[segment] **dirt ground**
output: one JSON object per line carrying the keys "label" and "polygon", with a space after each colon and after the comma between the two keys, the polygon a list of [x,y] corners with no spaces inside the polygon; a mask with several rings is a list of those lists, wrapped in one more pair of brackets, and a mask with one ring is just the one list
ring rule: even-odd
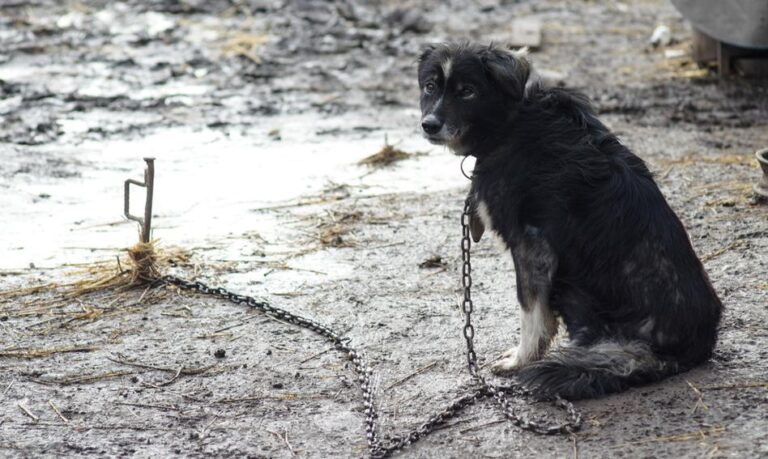
{"label": "dirt ground", "polygon": [[[339,1],[199,0],[95,1],[0,1],[0,204],[5,210],[0,273],[0,457],[295,457],[357,457],[366,455],[360,394],[350,365],[317,336],[238,306],[169,289],[113,291],[66,297],[60,289],[26,290],[37,285],[65,283],[89,274],[80,270],[102,259],[110,271],[119,248],[134,243],[136,225],[119,221],[122,180],[140,174],[142,155],[158,155],[159,184],[178,181],[157,191],[155,233],[167,250],[178,245],[167,271],[261,297],[346,333],[374,367],[382,435],[404,432],[459,395],[466,381],[459,309],[459,215],[467,183],[459,173],[459,160],[419,139],[415,61],[421,43],[458,38],[504,42],[514,19],[536,19],[542,24],[543,44],[531,53],[535,67],[554,83],[582,89],[594,100],[603,120],[651,166],[665,195],[680,216],[726,307],[715,357],[707,365],[665,381],[598,400],[577,402],[586,419],[584,429],[573,436],[545,437],[523,432],[506,422],[492,403],[480,403],[401,455],[411,457],[768,457],[768,209],[750,191],[759,176],[753,151],[768,146],[768,88],[765,81],[721,81],[687,59],[690,28],[667,1]],[[519,331],[512,262],[486,239],[474,247],[477,348],[483,364],[514,343]],[[385,137],[410,154],[389,167],[356,164],[382,147]],[[667,48],[652,49],[647,42],[657,24],[668,24],[675,40]],[[552,414],[545,405],[521,402],[518,409],[535,416]]]}

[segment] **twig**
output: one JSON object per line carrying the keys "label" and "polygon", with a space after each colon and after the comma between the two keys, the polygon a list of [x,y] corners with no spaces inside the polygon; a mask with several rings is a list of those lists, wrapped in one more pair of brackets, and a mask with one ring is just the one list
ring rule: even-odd
{"label": "twig", "polygon": [[270,295],[277,296],[291,298],[293,298],[306,295],[305,293],[299,292],[274,292]]}
{"label": "twig", "polygon": [[324,350],[313,355],[299,362],[299,365],[301,365],[320,356],[333,350],[333,348],[329,348],[325,350]]}
{"label": "twig", "polygon": [[1,395],[5,396],[14,384],[15,383],[15,379],[11,381],[3,392],[3,394]]}
{"label": "twig", "polygon": [[107,357],[107,359],[113,362],[124,365],[147,369],[176,373],[178,372],[181,375],[195,375],[203,373],[216,366],[216,364],[198,368],[188,368],[184,367],[178,368],[163,367],[125,360],[123,357],[117,358]]}
{"label": "twig", "polygon": [[686,379],[686,382],[691,388],[697,396],[697,400],[692,409],[691,414],[694,414],[697,410],[699,406],[702,406],[705,410],[709,410],[708,406],[703,402],[703,395],[701,391],[692,383]]}
{"label": "twig", "polygon": [[470,417],[472,418],[462,419],[449,424],[443,424],[436,427],[435,430],[444,430],[452,428],[458,425],[465,424],[472,422],[478,419],[478,417]]}
{"label": "twig", "polygon": [[249,401],[262,401],[267,397],[261,396],[250,396],[252,397],[232,398],[222,399],[210,402],[216,404],[222,404],[235,403]]}
{"label": "twig", "polygon": [[24,406],[22,402],[17,403],[17,405],[21,410],[22,412],[32,419],[33,419],[34,423],[39,421],[39,417],[38,417],[31,412],[26,406]]}
{"label": "twig", "polygon": [[716,443],[713,447],[707,454],[707,459],[711,459],[715,457],[721,457],[722,455],[723,454],[717,455],[721,452],[719,444]]}
{"label": "twig", "polygon": [[738,383],[725,385],[721,385],[701,386],[700,389],[705,390],[713,390],[730,389],[753,388],[764,388],[768,389],[768,382],[753,382],[751,383]]}
{"label": "twig", "polygon": [[214,337],[218,336],[222,332],[235,328],[246,325],[252,320],[258,318],[262,318],[262,315],[254,315],[244,319],[232,325],[226,326],[222,328],[217,329],[210,333],[205,335],[200,335],[196,337],[202,339]]}
{"label": "twig", "polygon": [[296,454],[288,439],[288,433],[286,428],[284,431],[284,436],[281,435],[275,432],[268,430],[266,430],[266,431],[282,440],[286,445],[287,446],[292,457],[296,457]]}
{"label": "twig", "polygon": [[190,393],[177,392],[173,390],[169,389],[170,390],[166,390],[166,392],[171,394],[176,395],[185,399],[191,400],[198,403],[209,403],[209,401],[195,396]]}
{"label": "twig", "polygon": [[660,436],[655,438],[625,443],[609,447],[612,449],[617,449],[626,448],[627,446],[634,445],[657,442],[670,442],[689,441],[693,440],[704,439],[710,436],[716,436],[726,431],[726,427],[714,427],[704,430],[700,429],[696,431],[676,435]]}
{"label": "twig", "polygon": [[114,371],[105,373],[92,375],[78,376],[74,376],[57,379],[52,379],[30,378],[29,380],[36,383],[48,385],[54,384],[65,385],[88,383],[130,375],[136,373],[133,371]]}
{"label": "twig", "polygon": [[141,304],[148,292],[151,290],[152,286],[150,285],[145,289],[140,297],[137,302],[139,304]]}
{"label": "twig", "polygon": [[216,414],[211,422],[206,426],[199,432],[199,439],[201,439],[201,440],[205,437],[206,433],[214,423],[219,417],[219,414]]}
{"label": "twig", "polygon": [[574,459],[578,459],[579,458],[579,454],[578,441],[577,437],[575,434],[571,434],[571,438],[573,442],[573,457]]}
{"label": "twig", "polygon": [[448,267],[447,266],[431,272],[425,275],[425,277],[430,277],[444,272],[447,271]]}
{"label": "twig", "polygon": [[173,377],[166,381],[158,384],[144,383],[145,386],[149,386],[155,388],[157,388],[167,386],[171,384],[178,379],[184,367],[180,367],[174,375]]}
{"label": "twig", "polygon": [[74,346],[69,346],[46,348],[40,348],[36,349],[28,348],[7,348],[0,351],[0,357],[6,357],[30,359],[44,357],[58,353],[89,352],[99,349],[97,346],[87,345],[76,345]]}
{"label": "twig", "polygon": [[440,363],[441,361],[437,360],[439,361],[435,361],[428,365],[419,369],[405,377],[397,381],[386,388],[385,387],[385,392],[393,388],[418,375]]}
{"label": "twig", "polygon": [[476,430],[482,429],[482,428],[506,422],[506,419],[500,419],[483,424],[471,427],[458,431],[462,434]]}
{"label": "twig", "polygon": [[48,403],[49,405],[57,415],[65,424],[69,424],[71,422],[65,417],[64,417],[57,407],[54,404],[52,400],[49,400]]}
{"label": "twig", "polygon": [[[124,430],[147,431],[177,431],[178,427],[141,426],[125,424],[117,424],[115,425],[90,425],[78,427],[78,430]],[[26,427],[54,427],[58,428],[68,425],[61,423],[40,422],[38,423],[25,423],[18,425],[23,428]]]}
{"label": "twig", "polygon": [[132,406],[136,407],[149,408],[153,408],[162,410],[173,411],[180,411],[179,407],[171,405],[161,405],[145,404],[137,403],[119,402],[115,402],[116,405]]}
{"label": "twig", "polygon": [[346,199],[362,200],[391,197],[396,195],[396,193],[383,193],[381,194],[371,194],[355,196],[337,196],[309,198],[303,201],[293,202],[248,209],[251,212],[256,212],[288,208],[297,207],[310,206],[320,204],[325,204],[340,201]]}
{"label": "twig", "polygon": [[403,242],[399,242],[391,243],[375,246],[370,246],[364,247],[360,250],[375,250],[397,246],[403,245],[405,244],[404,240]]}
{"label": "twig", "polygon": [[706,254],[701,257],[702,262],[708,261],[721,255],[726,252],[739,246],[741,242],[737,240],[725,246],[710,253]]}

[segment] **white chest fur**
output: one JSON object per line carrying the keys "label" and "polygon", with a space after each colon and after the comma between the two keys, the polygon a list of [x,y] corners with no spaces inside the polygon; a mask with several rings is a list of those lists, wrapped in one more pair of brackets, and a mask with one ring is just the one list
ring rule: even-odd
{"label": "white chest fur", "polygon": [[478,217],[479,217],[485,228],[486,233],[490,233],[495,242],[498,244],[502,251],[508,249],[507,245],[494,225],[487,204],[478,198],[477,203],[476,212]]}
{"label": "white chest fur", "polygon": [[481,200],[478,200],[476,210],[477,214],[484,226],[487,231],[491,231],[495,232],[488,208],[485,202]]}

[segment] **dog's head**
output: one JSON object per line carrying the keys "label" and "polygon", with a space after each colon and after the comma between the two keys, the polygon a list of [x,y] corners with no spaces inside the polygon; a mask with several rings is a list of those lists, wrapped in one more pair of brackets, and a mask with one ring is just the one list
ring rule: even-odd
{"label": "dog's head", "polygon": [[472,148],[502,127],[522,101],[530,71],[530,67],[522,52],[514,52],[494,47],[464,44],[438,44],[425,47],[418,61],[418,76],[421,93],[420,102],[422,113],[421,126],[425,137],[434,144],[446,145],[457,154],[465,155],[472,154]]}

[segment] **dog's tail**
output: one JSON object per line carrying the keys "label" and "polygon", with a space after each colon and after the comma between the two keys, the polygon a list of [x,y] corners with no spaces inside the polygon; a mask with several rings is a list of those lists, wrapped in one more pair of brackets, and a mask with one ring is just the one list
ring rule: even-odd
{"label": "dog's tail", "polygon": [[677,361],[665,359],[656,355],[648,344],[639,341],[613,342],[604,341],[590,346],[580,347],[565,347],[551,352],[541,360],[526,365],[518,373],[519,381],[538,396],[545,397],[557,395],[570,400],[593,398],[612,393],[623,391],[629,387],[657,381],[680,371]]}

